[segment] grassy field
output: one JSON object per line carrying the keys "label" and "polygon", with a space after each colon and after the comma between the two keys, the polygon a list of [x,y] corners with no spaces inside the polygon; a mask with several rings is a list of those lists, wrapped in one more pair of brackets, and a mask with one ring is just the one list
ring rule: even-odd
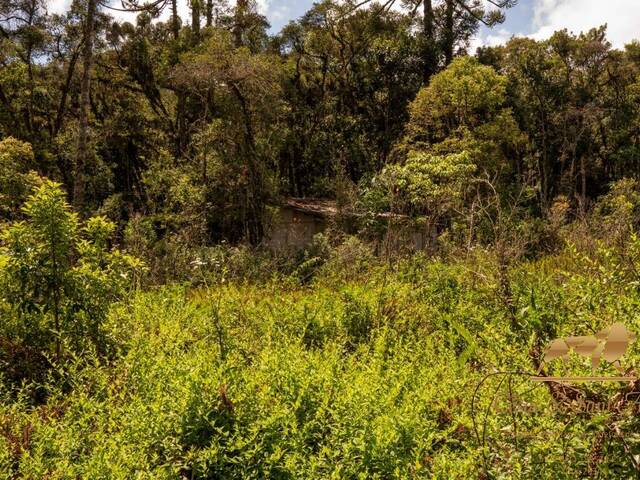
{"label": "grassy field", "polygon": [[[139,293],[112,308],[106,329],[116,350],[108,363],[80,360],[51,374],[48,382],[3,388],[0,406],[0,477],[7,478],[53,479],[100,479],[381,478],[632,478],[640,448],[635,405],[619,403],[621,393],[638,388],[635,384],[555,386],[536,385],[528,379],[542,344],[559,335],[586,334],[617,320],[637,331],[639,295],[632,261],[607,249],[586,256],[569,248],[564,253],[512,267],[504,279],[489,254],[482,252],[460,261],[411,260],[390,265],[354,263],[339,268],[330,263],[321,268],[307,286],[282,276],[266,282],[217,282],[197,287],[173,286]],[[567,372],[589,372],[587,360],[572,359]],[[607,402],[602,411],[585,412],[584,400]],[[629,368],[639,360],[635,345],[624,361]],[[35,391],[46,391],[46,400],[34,403]],[[497,372],[518,372],[522,375],[505,375]],[[603,365],[602,374],[614,373]]]}

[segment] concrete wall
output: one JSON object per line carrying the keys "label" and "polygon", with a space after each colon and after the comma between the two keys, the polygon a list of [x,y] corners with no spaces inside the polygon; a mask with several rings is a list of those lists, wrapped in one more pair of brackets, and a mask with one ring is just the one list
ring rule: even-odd
{"label": "concrete wall", "polygon": [[[329,220],[321,215],[304,212],[284,205],[278,209],[267,231],[265,242],[267,247],[277,251],[298,250],[306,248],[311,242],[315,235],[326,230]],[[424,230],[408,223],[396,222],[391,227],[391,231],[387,231],[379,238],[369,238],[377,244],[380,253],[420,251],[428,249],[435,244],[436,240],[435,236],[428,235]]]}
{"label": "concrete wall", "polygon": [[289,207],[281,207],[276,214],[267,233],[267,237],[265,242],[268,247],[277,250],[296,250],[304,248],[309,245],[315,235],[324,231],[327,227],[327,220],[321,216],[309,214],[300,211]]}

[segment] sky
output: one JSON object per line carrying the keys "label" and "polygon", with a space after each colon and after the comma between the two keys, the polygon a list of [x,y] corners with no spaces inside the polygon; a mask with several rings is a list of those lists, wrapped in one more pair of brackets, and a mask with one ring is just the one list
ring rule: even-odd
{"label": "sky", "polygon": [[517,6],[507,11],[507,20],[503,24],[490,29],[483,29],[480,33],[480,37],[475,41],[476,45],[495,45],[503,43],[513,36],[529,36],[539,40],[547,38],[556,31],[565,28],[574,33],[579,33],[606,23],[608,27],[607,37],[614,47],[621,48],[632,40],[640,38],[640,0],[519,0]]}
{"label": "sky", "polygon": [[[490,29],[483,28],[471,46],[496,45],[503,43],[513,36],[530,36],[537,39],[548,38],[554,31],[565,28],[576,33],[604,24],[608,24],[608,37],[614,47],[620,48],[633,39],[640,39],[640,0],[519,0],[517,6],[507,11],[507,20],[502,24]],[[314,0],[257,0],[261,10],[267,17],[272,27],[272,32],[276,33],[287,23],[302,16],[312,5]],[[63,12],[71,0],[49,0],[49,10],[53,13]],[[180,14],[186,21],[189,17],[187,0],[180,0]],[[133,20],[136,15],[112,12],[117,18]],[[119,5],[119,0],[113,0],[115,5]]]}

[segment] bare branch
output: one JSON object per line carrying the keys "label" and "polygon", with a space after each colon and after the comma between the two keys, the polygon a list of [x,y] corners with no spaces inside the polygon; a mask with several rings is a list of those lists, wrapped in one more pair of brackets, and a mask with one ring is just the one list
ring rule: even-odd
{"label": "bare branch", "polygon": [[465,10],[474,18],[483,24],[488,27],[492,27],[491,23],[487,22],[482,16],[480,16],[475,12],[462,0],[456,0],[456,3]]}
{"label": "bare branch", "polygon": [[485,0],[489,3],[501,9],[514,7],[518,2],[518,0]]}
{"label": "bare branch", "polygon": [[[375,0],[363,0],[348,11],[337,17],[336,20],[339,20],[351,14],[363,6],[374,1]],[[389,9],[395,4],[396,0],[388,0],[376,14],[380,14],[384,11]]]}
{"label": "bare branch", "polygon": [[122,2],[123,8],[120,8],[108,5],[106,2],[101,2],[102,6],[110,10],[122,12],[129,12],[133,13],[140,12],[147,12],[159,9],[163,9],[167,4],[167,0],[157,0],[151,3],[140,6],[138,6],[132,3],[128,4],[131,6],[125,6],[125,1]]}

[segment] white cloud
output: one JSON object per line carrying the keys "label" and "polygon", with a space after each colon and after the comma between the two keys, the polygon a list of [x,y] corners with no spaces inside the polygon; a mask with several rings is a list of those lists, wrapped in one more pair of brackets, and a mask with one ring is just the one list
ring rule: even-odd
{"label": "white cloud", "polygon": [[575,33],[579,33],[604,24],[608,25],[607,35],[614,47],[620,48],[632,40],[640,38],[640,0],[535,0],[532,30],[532,37],[538,39],[548,38],[555,31],[565,28]]}
{"label": "white cloud", "polygon": [[256,2],[260,13],[264,14],[268,12],[270,5],[272,2],[272,0],[257,0]]}
{"label": "white cloud", "polygon": [[614,47],[621,48],[632,40],[640,38],[640,0],[529,0],[531,7],[531,19],[517,22],[525,32],[510,32],[503,28],[496,30],[482,29],[480,34],[472,43],[472,52],[477,46],[503,44],[513,36],[521,36],[525,35],[539,40],[549,38],[555,31],[566,29],[576,34],[607,24],[607,37]]}
{"label": "white cloud", "polygon": [[504,44],[510,40],[514,36],[522,36],[519,34],[515,34],[504,28],[499,28],[492,30],[483,30],[480,35],[471,40],[469,48],[469,53],[474,53],[478,47],[485,46],[496,46]]}
{"label": "white cloud", "polygon": [[286,23],[290,20],[292,20],[292,14],[290,8],[287,6],[278,6],[272,8],[267,14],[267,19],[270,23],[275,24],[282,24]]}
{"label": "white cloud", "polygon": [[71,2],[68,0],[51,0],[47,2],[47,8],[49,13],[54,14],[62,14],[68,9]]}

